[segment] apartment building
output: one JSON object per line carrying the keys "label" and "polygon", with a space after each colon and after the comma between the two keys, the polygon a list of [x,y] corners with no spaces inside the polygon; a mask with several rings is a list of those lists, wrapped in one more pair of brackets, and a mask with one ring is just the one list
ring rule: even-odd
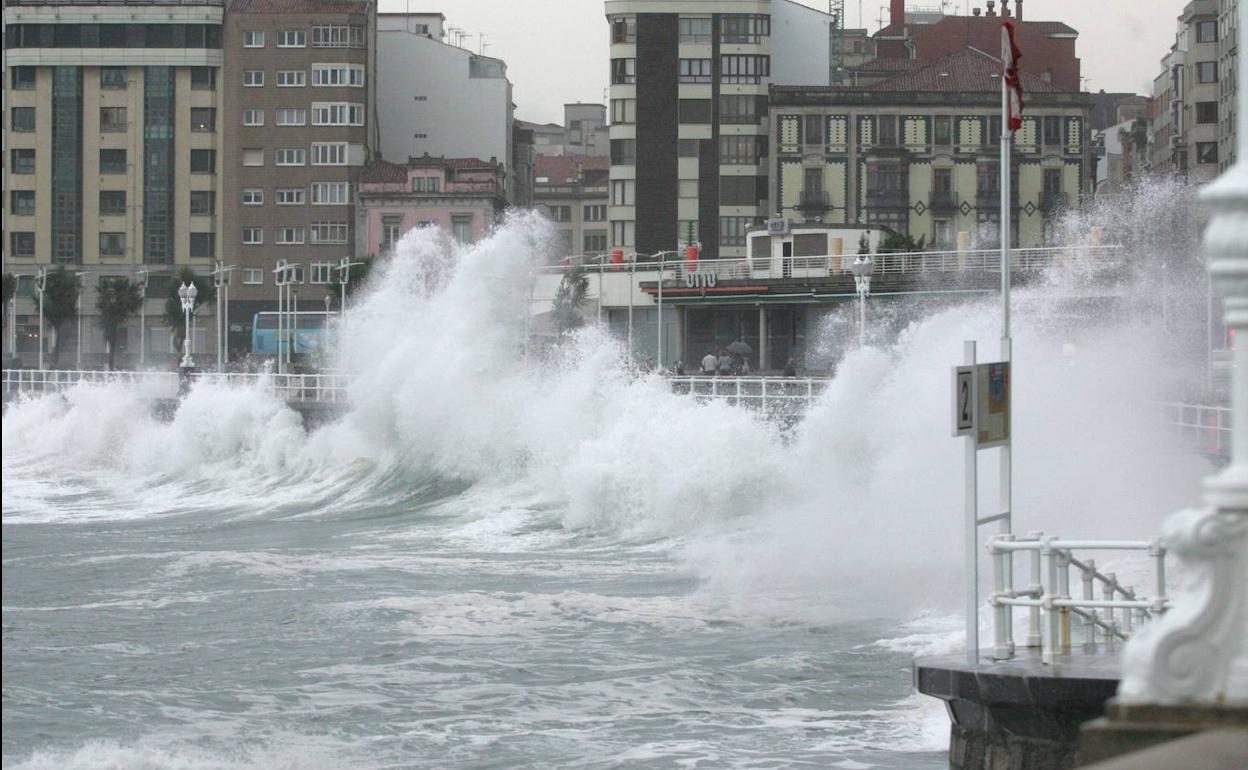
{"label": "apartment building", "polygon": [[1162,71],[1154,80],[1155,118],[1153,124],[1152,153],[1152,170],[1176,176],[1198,183],[1212,181],[1222,166],[1220,159],[1222,96],[1220,92],[1221,66],[1219,54],[1219,25],[1217,0],[1194,0],[1187,4],[1179,18],[1175,42],[1162,61]]}
{"label": "apartment building", "polygon": [[692,231],[708,256],[744,256],[744,247],[735,245],[748,227],[768,216],[767,161],[769,151],[766,89],[773,82],[801,85],[826,84],[829,77],[829,15],[789,0],[605,0],[610,52],[610,158],[608,215],[611,247],[646,255],[678,248]]}
{"label": "apartment building", "polygon": [[225,20],[222,130],[229,133],[222,164],[225,176],[223,213],[226,263],[238,266],[231,288],[231,349],[248,349],[253,314],[278,307],[273,271],[279,260],[294,264],[292,278],[318,303],[338,285],[334,268],[344,256],[354,256],[354,196],[362,171],[378,146],[373,94],[376,77],[374,53],[375,7],[369,0],[231,0]]}
{"label": "apartment building", "polygon": [[[10,0],[4,6],[5,42],[4,209],[5,269],[19,276],[18,353],[35,353],[39,342],[37,308],[29,298],[32,276],[42,267],[62,265],[82,275],[83,340],[77,340],[77,324],[62,329],[61,351],[88,366],[104,362],[104,340],[95,320],[95,287],[114,276],[135,278],[140,271],[151,273],[147,352],[170,355],[169,332],[161,319],[170,274],[184,265],[205,272],[220,254],[221,126],[222,0],[130,0],[126,3]],[[138,353],[138,328],[125,330],[117,347],[121,362]]]}
{"label": "apartment building", "polygon": [[560,258],[576,255],[601,255],[607,252],[609,243],[607,214],[609,161],[606,157],[590,155],[567,155],[553,156],[539,155],[536,161],[534,202],[555,222],[560,241],[556,256]]}
{"label": "apartment building", "polygon": [[1217,34],[1219,83],[1218,110],[1218,158],[1219,170],[1225,170],[1235,163],[1236,136],[1237,82],[1237,12],[1238,0],[1218,0]]}
{"label": "apartment building", "polygon": [[[923,66],[864,87],[772,87],[769,110],[776,133],[769,174],[776,215],[796,221],[882,225],[940,248],[954,248],[958,231],[970,233],[973,245],[986,248],[999,243],[1001,106],[999,60],[969,47]],[[1020,247],[1045,245],[1057,215],[1080,202],[1090,175],[1088,114],[1092,103],[1088,94],[1068,91],[1025,71],[1022,75],[1027,101],[1023,127],[1015,133],[1012,161],[1012,242]]]}

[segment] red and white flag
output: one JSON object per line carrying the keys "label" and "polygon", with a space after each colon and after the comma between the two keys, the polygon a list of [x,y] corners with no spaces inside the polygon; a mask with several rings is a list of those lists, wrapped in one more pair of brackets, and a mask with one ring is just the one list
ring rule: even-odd
{"label": "red and white flag", "polygon": [[1002,45],[1003,78],[1007,93],[1005,123],[1007,130],[1012,133],[1022,127],[1022,114],[1024,106],[1020,72],[1018,68],[1018,61],[1022,56],[1015,43],[1013,22],[1005,21],[1001,23],[1003,28]]}

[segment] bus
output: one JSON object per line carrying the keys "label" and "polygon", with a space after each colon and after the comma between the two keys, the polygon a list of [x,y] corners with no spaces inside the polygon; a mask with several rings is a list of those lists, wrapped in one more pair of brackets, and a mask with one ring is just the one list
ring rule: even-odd
{"label": "bus", "polygon": [[[292,354],[314,353],[326,347],[328,343],[330,312],[322,311],[303,311],[282,313],[282,328],[279,330],[279,314],[275,312],[261,312],[254,315],[252,327],[252,352],[261,355],[277,355],[279,351],[279,331],[281,335],[281,340],[293,340]],[[289,327],[294,318],[293,336]]]}

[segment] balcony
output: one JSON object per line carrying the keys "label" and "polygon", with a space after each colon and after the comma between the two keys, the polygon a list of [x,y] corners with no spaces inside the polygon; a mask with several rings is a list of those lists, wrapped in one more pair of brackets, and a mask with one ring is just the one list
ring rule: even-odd
{"label": "balcony", "polygon": [[827,191],[816,190],[810,191],[803,190],[800,194],[799,200],[796,206],[797,210],[810,211],[824,211],[830,208],[830,197]]}
{"label": "balcony", "polygon": [[929,208],[935,211],[952,211],[958,207],[958,201],[955,193],[951,190],[932,190],[930,193],[929,204]]}
{"label": "balcony", "polygon": [[869,209],[898,209],[909,208],[910,204],[908,193],[897,190],[868,190],[866,194],[866,204]]}
{"label": "balcony", "polygon": [[1044,212],[1054,212],[1062,210],[1067,207],[1067,197],[1064,192],[1056,191],[1042,191],[1039,202],[1039,209]]}

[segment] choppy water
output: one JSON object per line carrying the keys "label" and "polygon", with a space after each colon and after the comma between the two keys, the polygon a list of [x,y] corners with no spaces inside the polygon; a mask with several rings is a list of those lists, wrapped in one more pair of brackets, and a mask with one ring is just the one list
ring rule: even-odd
{"label": "choppy water", "polygon": [[[344,367],[362,375],[349,415],[309,433],[292,412],[260,391],[205,385],[190,394],[171,423],[154,422],[137,393],[111,385],[13,405],[3,422],[3,762],[20,768],[824,767],[943,768],[948,726],[941,704],[911,693],[910,658],[959,648],[960,445],[948,437],[948,370],[966,338],[992,339],[996,316],[976,304],[917,321],[889,346],[850,352],[824,398],[788,438],[746,410],[673,397],[660,382],[629,375],[616,344],[591,328],[540,367],[516,355],[524,275],[546,232],[522,219],[472,249],[459,249],[429,231],[408,236],[387,277],[361,302],[344,331]],[[1153,397],[1158,359],[1124,326],[1080,331],[1078,356],[1040,296],[1020,302],[1015,383],[1018,528],[1117,538],[1152,532],[1163,514],[1187,500],[1202,467],[1173,446],[1160,423],[1140,419],[1140,404]]]}

